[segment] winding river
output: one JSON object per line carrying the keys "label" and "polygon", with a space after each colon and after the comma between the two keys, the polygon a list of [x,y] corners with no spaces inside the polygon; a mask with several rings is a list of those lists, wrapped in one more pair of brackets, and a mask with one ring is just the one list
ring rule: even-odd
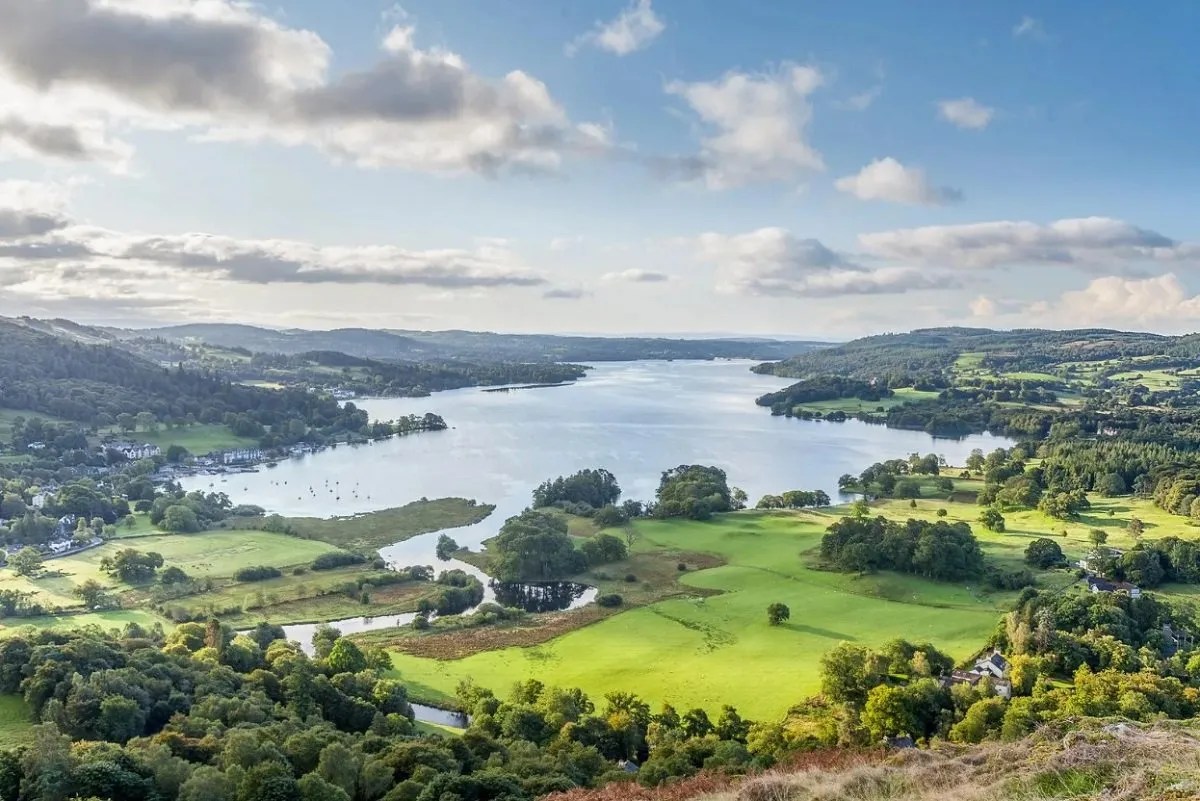
{"label": "winding river", "polygon": [[[543,480],[590,467],[606,467],[618,477],[626,498],[652,499],[662,470],[686,463],[713,464],[726,470],[731,484],[742,487],[752,499],[790,489],[823,489],[836,498],[838,477],[884,459],[932,451],[959,465],[974,447],[990,450],[1008,444],[1006,439],[981,434],[953,441],[854,421],[834,423],[774,417],[753,402],[758,395],[786,386],[789,380],[753,374],[748,361],[643,361],[599,364],[577,383],[556,387],[491,391],[475,388],[442,392],[427,398],[365,399],[358,403],[377,420],[433,411],[444,417],[451,429],[354,446],[343,446],[283,462],[273,468],[221,478],[193,477],[183,482],[187,489],[207,489],[211,482],[238,503],[254,503],[286,516],[343,516],[402,505],[416,499],[461,496],[497,505],[496,512],[481,523],[449,532],[460,545],[476,550],[504,521],[528,505],[532,489]],[[480,577],[488,588],[486,601],[495,599],[486,575],[460,561],[439,562],[434,554],[437,532],[380,549],[390,565],[431,564],[439,569],[458,568]],[[412,614],[330,621],[345,633],[396,626],[412,620]],[[315,624],[285,627],[289,636],[308,647]],[[570,607],[590,602],[596,593],[585,591],[568,599]],[[336,489],[311,494],[303,488],[324,488],[327,482]]]}

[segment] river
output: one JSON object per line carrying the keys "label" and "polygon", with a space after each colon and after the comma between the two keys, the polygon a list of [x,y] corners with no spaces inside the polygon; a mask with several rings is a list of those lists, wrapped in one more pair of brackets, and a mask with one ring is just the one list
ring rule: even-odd
{"label": "river", "polygon": [[[837,498],[837,478],[881,460],[917,452],[942,454],[951,464],[962,464],[973,447],[989,450],[1010,444],[1002,438],[981,434],[954,440],[853,421],[835,423],[775,417],[754,403],[755,397],[789,384],[789,380],[753,374],[747,361],[645,361],[599,364],[583,379],[571,385],[497,392],[474,388],[442,392],[426,398],[364,399],[358,402],[375,419],[392,419],[412,413],[437,412],[449,423],[449,430],[411,435],[357,446],[344,446],[292,459],[257,472],[226,477],[193,477],[183,482],[186,489],[215,488],[228,493],[235,503],[253,503],[287,516],[343,516],[402,505],[417,499],[459,496],[497,505],[496,512],[481,523],[449,532],[461,546],[477,549],[508,518],[528,505],[532,489],[543,480],[590,467],[605,467],[616,475],[627,498],[651,500],[663,470],[688,462],[716,465],[726,470],[731,484],[745,489],[752,505],[761,495],[793,489],[822,489]],[[456,567],[488,580],[478,569],[459,561],[439,562],[434,554],[437,532],[380,549],[391,565],[431,564],[441,569]],[[411,614],[332,622],[345,632],[383,628],[409,622]],[[287,627],[288,635],[308,646],[314,625]],[[593,593],[574,598],[572,606],[591,601]]]}

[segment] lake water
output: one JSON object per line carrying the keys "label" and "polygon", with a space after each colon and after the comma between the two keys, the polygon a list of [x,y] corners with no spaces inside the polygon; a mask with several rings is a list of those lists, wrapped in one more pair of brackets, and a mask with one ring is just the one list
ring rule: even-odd
{"label": "lake water", "polygon": [[[543,480],[590,467],[604,467],[616,474],[626,498],[651,500],[663,470],[692,462],[725,468],[731,484],[745,489],[752,505],[761,495],[795,489],[822,489],[837,498],[837,477],[857,472],[874,462],[916,452],[941,454],[952,464],[962,464],[973,447],[989,450],[1010,444],[1005,438],[979,435],[953,440],[853,421],[834,423],[776,417],[754,403],[755,397],[791,383],[786,379],[752,374],[749,361],[600,363],[583,380],[567,386],[494,392],[473,388],[438,393],[428,398],[368,399],[357,402],[376,419],[392,419],[412,413],[437,412],[451,429],[326,450],[252,473],[221,477],[193,477],[183,482],[186,489],[216,489],[228,493],[235,503],[254,503],[286,516],[343,516],[397,506],[419,499],[459,496],[497,505],[496,513],[478,524],[448,532],[462,546],[477,549],[508,518],[529,505],[531,491]],[[458,568],[480,577],[487,588],[486,601],[496,597],[483,573],[460,561],[439,562],[435,557],[436,532],[381,549],[382,556],[392,565],[431,564],[439,569]],[[382,628],[409,622],[411,614],[333,622],[345,632]],[[287,627],[289,636],[308,646],[314,626]],[[590,601],[595,592],[567,600],[572,606]]]}

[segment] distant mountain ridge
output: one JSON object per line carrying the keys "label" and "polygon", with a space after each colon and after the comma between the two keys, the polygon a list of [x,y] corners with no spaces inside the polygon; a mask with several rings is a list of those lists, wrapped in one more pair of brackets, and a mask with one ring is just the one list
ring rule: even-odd
{"label": "distant mountain ridge", "polygon": [[314,351],[335,351],[366,358],[397,361],[460,359],[479,361],[567,361],[574,362],[670,359],[748,358],[768,360],[783,359],[817,347],[829,347],[829,343],[764,339],[757,337],[709,339],[678,339],[662,337],[594,337],[461,331],[422,331],[349,328],[320,331],[301,329],[274,329],[238,324],[186,324],[148,329],[102,329],[115,340],[138,338],[160,338],[176,342],[201,342],[222,347],[236,347],[258,352],[293,355]]}

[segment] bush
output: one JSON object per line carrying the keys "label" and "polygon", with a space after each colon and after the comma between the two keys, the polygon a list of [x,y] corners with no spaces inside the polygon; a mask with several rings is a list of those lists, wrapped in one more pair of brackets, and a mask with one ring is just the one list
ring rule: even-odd
{"label": "bush", "polygon": [[623,598],[618,594],[607,594],[597,597],[596,602],[600,607],[612,608],[621,606],[623,602]]}
{"label": "bush", "polygon": [[361,564],[367,561],[364,556],[349,552],[340,551],[322,554],[311,562],[311,569],[318,571],[335,569],[344,566]]}
{"label": "bush", "polygon": [[636,575],[632,574],[626,574],[623,579],[627,583],[636,583],[638,579],[637,579]]}
{"label": "bush", "polygon": [[676,567],[677,571],[681,572],[685,572],[688,568],[686,564],[687,563],[679,562]]}
{"label": "bush", "polygon": [[298,566],[292,569],[292,574],[297,576],[302,575],[308,572],[308,568],[304,566]]}
{"label": "bush", "polygon": [[239,569],[235,574],[234,579],[240,582],[256,582],[280,577],[282,574],[280,570],[274,567],[261,566],[250,566]]}
{"label": "bush", "polygon": [[580,550],[586,559],[589,566],[596,566],[622,560],[627,556],[626,544],[616,537],[609,534],[600,533],[582,543]]}

